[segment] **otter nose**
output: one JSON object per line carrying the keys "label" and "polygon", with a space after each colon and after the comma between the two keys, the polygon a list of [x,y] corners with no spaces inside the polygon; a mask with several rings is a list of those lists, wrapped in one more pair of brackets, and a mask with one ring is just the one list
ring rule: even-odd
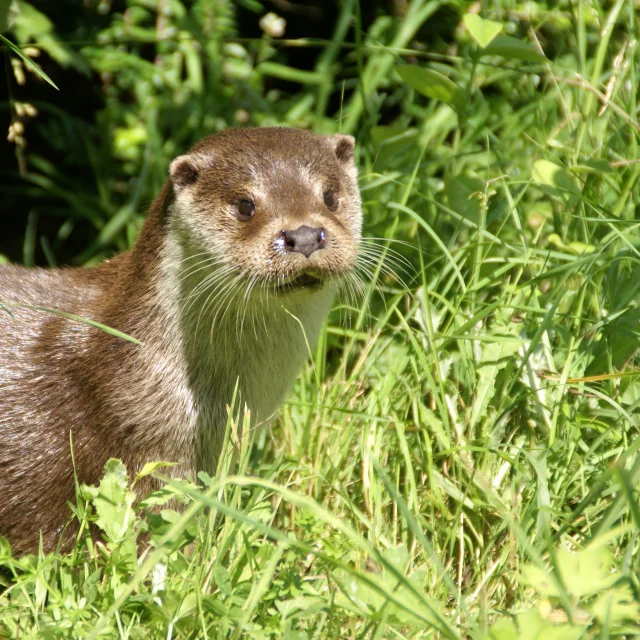
{"label": "otter nose", "polygon": [[295,230],[283,230],[282,234],[285,244],[286,249],[291,252],[297,252],[302,253],[307,259],[315,251],[325,247],[325,232],[324,228],[313,228],[303,225]]}

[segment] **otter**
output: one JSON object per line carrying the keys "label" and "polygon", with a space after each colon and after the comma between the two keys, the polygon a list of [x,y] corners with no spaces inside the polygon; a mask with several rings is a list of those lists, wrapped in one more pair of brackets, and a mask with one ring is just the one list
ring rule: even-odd
{"label": "otter", "polygon": [[[7,265],[0,267],[0,533],[8,538],[16,554],[37,551],[41,535],[45,551],[54,550],[71,515],[66,503],[75,497],[74,471],[80,483],[96,484],[109,457],[121,458],[133,474],[147,461],[177,461],[171,475],[195,479],[198,470],[215,473],[232,396],[251,412],[252,424],[268,420],[280,405],[306,359],[341,284],[355,266],[361,235],[362,218],[352,137],[344,134],[325,135],[285,128],[230,129],[205,138],[170,164],[167,180],[150,209],[133,248],[90,268],[41,269]],[[138,340],[136,344],[94,325],[100,323]],[[69,315],[95,321],[81,323]]]}

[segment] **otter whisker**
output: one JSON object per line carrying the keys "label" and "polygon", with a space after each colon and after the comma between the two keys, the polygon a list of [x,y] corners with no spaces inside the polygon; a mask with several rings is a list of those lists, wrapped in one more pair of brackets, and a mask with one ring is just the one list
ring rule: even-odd
{"label": "otter whisker", "polygon": [[196,296],[210,285],[209,283],[214,282],[219,279],[225,279],[236,271],[232,266],[226,265],[207,276],[205,280],[200,284],[195,287],[193,292]]}
{"label": "otter whisker", "polygon": [[[379,259],[378,257],[374,258],[365,254],[357,258],[355,269],[365,274],[372,280],[378,280],[376,273],[392,278],[406,293],[411,293],[404,279],[394,270]],[[405,269],[399,268],[407,275]]]}
{"label": "otter whisker", "polygon": [[380,275],[391,277],[395,279],[399,279],[398,274],[392,269],[383,263],[370,261],[363,259],[356,262],[355,269],[363,271],[361,272],[368,274],[373,279],[378,271]]}
{"label": "otter whisker", "polygon": [[223,278],[235,269],[230,266],[226,266],[207,275],[186,295],[181,298],[181,301],[187,301],[197,297],[205,290],[218,280]]}
{"label": "otter whisker", "polygon": [[[403,255],[386,245],[373,241],[369,241],[364,238],[359,249],[359,253],[377,257],[383,257],[383,260],[392,264],[398,269],[408,274],[416,271],[413,264]],[[407,243],[401,243],[406,245],[415,249],[413,246]]]}
{"label": "otter whisker", "polygon": [[204,303],[200,305],[199,311],[197,317],[196,326],[194,334],[196,339],[198,335],[200,323],[207,310],[211,300],[212,300],[218,290],[222,287],[226,287],[227,281],[225,278],[219,278],[212,283],[208,288],[204,290],[202,295],[206,297]]}
{"label": "otter whisker", "polygon": [[213,257],[210,251],[202,251],[195,254],[188,254],[184,256],[179,260],[177,261],[179,265],[180,264],[199,257],[204,255],[211,256]]}
{"label": "otter whisker", "polygon": [[401,245],[414,250],[419,250],[419,248],[416,244],[394,238],[389,238],[370,236],[363,236],[360,240],[361,243],[377,244],[378,246],[382,243],[396,244]]}
{"label": "otter whisker", "polygon": [[[255,285],[257,281],[258,275],[253,275],[247,284],[245,293],[243,299],[243,305],[244,307],[240,324],[240,332],[236,331],[239,340],[243,331],[248,305],[249,306],[251,303],[250,296],[251,292]],[[236,319],[236,330],[238,323]],[[240,318],[239,313],[237,318]]]}
{"label": "otter whisker", "polygon": [[[219,300],[224,300],[223,296],[225,291],[229,290],[240,276],[236,276],[229,279],[226,273],[225,276],[218,281],[214,287],[212,287],[203,306],[201,307],[196,326],[196,337],[198,332],[200,322],[203,317],[206,316],[210,307],[214,302],[216,294],[220,294]],[[217,314],[222,307],[218,306],[216,313]]]}
{"label": "otter whisker", "polygon": [[410,263],[408,266],[393,255],[385,254],[384,250],[378,251],[374,250],[370,247],[365,247],[360,250],[357,260],[360,261],[364,260],[379,263],[385,266],[385,268],[398,271],[408,275],[412,271],[416,271]]}
{"label": "otter whisker", "polygon": [[360,281],[356,279],[353,272],[348,272],[345,276],[344,280],[343,280],[345,288],[341,289],[346,292],[347,303],[349,307],[355,306],[358,298],[358,287],[362,286],[362,290],[364,291],[364,287],[361,285]]}
{"label": "otter whisker", "polygon": [[208,258],[199,261],[192,265],[182,271],[179,276],[181,281],[187,280],[190,277],[197,273],[206,269],[215,267],[216,265],[220,264],[218,260],[214,258]]}
{"label": "otter whisker", "polygon": [[[231,282],[227,288],[223,298],[219,301],[218,308],[211,323],[212,331],[217,322],[222,326],[225,318],[230,309],[234,307],[234,303],[236,296],[243,290],[238,286],[248,274],[245,272],[240,272]],[[224,310],[219,321],[217,319],[220,310]]]}
{"label": "otter whisker", "polygon": [[[222,269],[208,276],[188,295],[183,297],[182,300],[189,301],[185,307],[185,315],[187,315],[196,302],[209,291],[209,296],[215,291],[219,284],[225,282],[227,279],[229,274],[234,271],[230,266],[226,269]],[[207,296],[207,302],[209,299]]]}
{"label": "otter whisker", "polygon": [[271,297],[268,293],[267,289],[269,288],[269,282],[263,279],[261,282],[261,296],[262,292],[266,293],[266,298],[267,304],[265,310],[265,306],[261,304],[262,317],[262,321],[263,327],[265,334],[267,331],[267,312],[269,308],[271,301]]}

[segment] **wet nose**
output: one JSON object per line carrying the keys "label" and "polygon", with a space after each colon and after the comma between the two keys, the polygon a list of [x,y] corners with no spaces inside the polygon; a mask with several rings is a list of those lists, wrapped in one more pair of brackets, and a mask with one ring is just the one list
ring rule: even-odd
{"label": "wet nose", "polygon": [[307,259],[315,251],[325,247],[325,232],[324,228],[313,228],[303,225],[295,230],[286,230],[282,231],[282,235],[285,245],[287,251],[302,253]]}

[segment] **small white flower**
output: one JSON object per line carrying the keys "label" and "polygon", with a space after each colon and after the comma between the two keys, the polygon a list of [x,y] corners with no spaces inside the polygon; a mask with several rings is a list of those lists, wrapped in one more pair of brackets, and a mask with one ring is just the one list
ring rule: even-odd
{"label": "small white flower", "polygon": [[259,24],[260,28],[267,34],[274,38],[279,38],[284,35],[286,27],[286,20],[273,12],[269,12],[260,19]]}
{"label": "small white flower", "polygon": [[22,86],[26,84],[26,78],[23,65],[21,61],[15,58],[11,58],[11,63],[15,79],[18,85]]}
{"label": "small white flower", "polygon": [[15,144],[20,147],[25,145],[25,139],[23,135],[24,131],[24,125],[19,121],[14,121],[9,127],[7,138],[8,141]]}
{"label": "small white flower", "polygon": [[38,115],[38,111],[32,104],[28,103],[24,103],[16,101],[14,104],[15,111],[17,116],[21,117],[25,116],[34,117]]}
{"label": "small white flower", "polygon": [[250,114],[247,110],[243,109],[239,109],[234,113],[235,120],[239,123],[243,124],[247,123],[250,119]]}

